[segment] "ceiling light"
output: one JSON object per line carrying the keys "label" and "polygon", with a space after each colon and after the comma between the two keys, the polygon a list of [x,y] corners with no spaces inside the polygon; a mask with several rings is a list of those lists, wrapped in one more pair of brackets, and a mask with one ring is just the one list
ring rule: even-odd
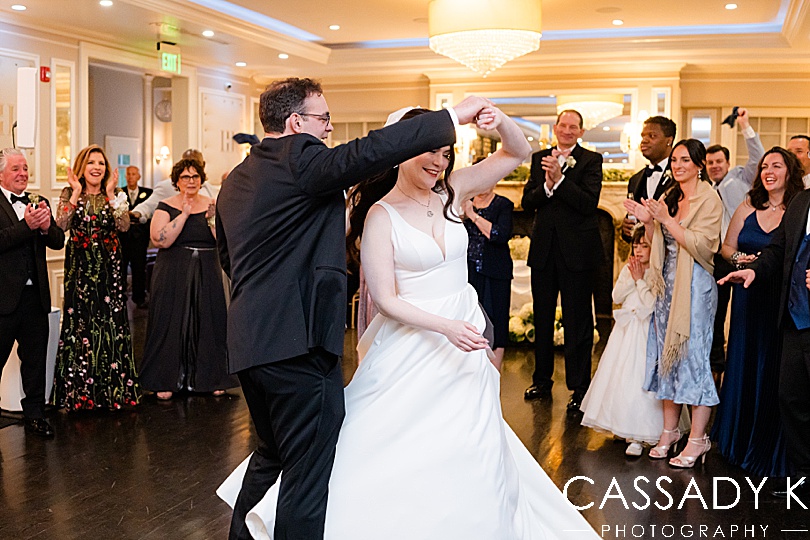
{"label": "ceiling light", "polygon": [[338,25],[331,25],[330,24],[329,29],[335,31],[340,29],[340,26]]}
{"label": "ceiling light", "polygon": [[738,5],[734,3],[729,3],[725,5],[725,9],[729,10],[733,10],[738,8]]}
{"label": "ceiling light", "polygon": [[243,61],[238,61],[240,62],[236,62],[235,65],[237,67],[246,67],[247,65],[247,63]]}
{"label": "ceiling light", "polygon": [[603,131],[610,131],[611,128],[608,126],[603,126]]}
{"label": "ceiling light", "polygon": [[210,30],[204,30],[202,33],[203,36],[209,38],[214,37],[215,33],[214,31]]}
{"label": "ceiling light", "polygon": [[612,22],[612,24],[616,26],[620,26],[624,24],[624,21],[621,19],[614,19]]}
{"label": "ceiling light", "polygon": [[111,0],[100,0],[99,3],[101,6],[105,7],[109,7],[113,5],[113,1]]}
{"label": "ceiling light", "polygon": [[528,138],[527,136],[527,141],[531,142],[534,141],[534,137],[530,136]]}
{"label": "ceiling light", "polygon": [[11,9],[17,11],[24,11],[28,8],[25,5],[17,4],[11,6]]}
{"label": "ceiling light", "polygon": [[597,95],[579,95],[559,96],[557,99],[557,115],[561,114],[565,110],[574,109],[581,114],[583,118],[583,127],[587,130],[591,129],[611,118],[618,116],[622,113],[624,106],[624,96],[620,94],[599,94]]}
{"label": "ceiling light", "polygon": [[491,11],[492,2],[488,0],[432,0],[429,5],[429,46],[435,52],[448,57],[485,76],[502,66],[508,61],[537,50],[540,44],[541,32],[541,14],[540,3],[535,0],[501,0],[497,11]]}
{"label": "ceiling light", "polygon": [[279,55],[278,53],[278,58],[281,59],[288,59],[289,57],[289,55],[285,53],[280,53]]}

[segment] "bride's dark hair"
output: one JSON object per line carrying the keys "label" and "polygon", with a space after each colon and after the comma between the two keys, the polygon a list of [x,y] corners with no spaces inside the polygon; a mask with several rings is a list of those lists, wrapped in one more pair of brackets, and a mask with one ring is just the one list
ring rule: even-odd
{"label": "bride's dark hair", "polygon": [[[371,206],[381,199],[393,189],[398,177],[399,167],[395,167],[361,182],[351,189],[348,196],[348,204],[350,209],[349,220],[349,231],[346,237],[347,258],[349,262],[359,265],[360,259],[359,239],[361,238],[366,218]],[[454,200],[454,190],[447,180],[454,166],[455,156],[451,147],[449,162],[442,179],[438,180],[433,189],[434,192],[440,193],[444,192],[447,196],[447,200],[442,211],[445,219],[455,221],[450,213]],[[419,115],[432,112],[428,109],[414,108],[405,113],[399,121],[404,121]]]}

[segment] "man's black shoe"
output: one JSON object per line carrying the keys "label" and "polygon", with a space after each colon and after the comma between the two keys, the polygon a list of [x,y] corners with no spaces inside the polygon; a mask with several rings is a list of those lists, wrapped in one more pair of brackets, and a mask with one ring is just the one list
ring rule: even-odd
{"label": "man's black shoe", "polygon": [[580,407],[584,398],[584,393],[579,392],[575,391],[572,395],[567,405],[567,410],[570,412],[580,412]]}
{"label": "man's black shoe", "polygon": [[[801,502],[810,502],[810,483],[806,478],[797,486],[793,488],[792,493],[803,500]],[[775,497],[785,499],[788,497],[787,483],[784,488],[777,489],[772,491],[771,494]],[[791,485],[795,485],[795,479],[792,478]]]}
{"label": "man's black shoe", "polygon": [[54,437],[54,431],[45,418],[38,418],[36,419],[26,419],[24,426],[26,432],[35,435],[46,438],[50,438]]}
{"label": "man's black shoe", "polygon": [[546,399],[551,397],[551,385],[537,385],[533,384],[525,391],[524,396],[524,400],[529,400]]}

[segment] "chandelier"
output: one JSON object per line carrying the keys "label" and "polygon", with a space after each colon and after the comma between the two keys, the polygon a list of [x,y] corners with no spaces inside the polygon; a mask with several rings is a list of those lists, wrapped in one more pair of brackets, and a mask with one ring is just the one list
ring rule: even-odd
{"label": "chandelier", "polygon": [[589,130],[606,121],[622,114],[624,107],[624,96],[621,94],[600,94],[596,95],[579,95],[557,96],[557,112],[558,116],[563,110],[575,110],[581,114],[583,118],[583,126],[585,130]]}
{"label": "chandelier", "polygon": [[511,60],[537,50],[540,44],[541,30],[541,12],[539,0],[432,0],[429,5],[429,45],[433,51],[452,59],[485,76]]}

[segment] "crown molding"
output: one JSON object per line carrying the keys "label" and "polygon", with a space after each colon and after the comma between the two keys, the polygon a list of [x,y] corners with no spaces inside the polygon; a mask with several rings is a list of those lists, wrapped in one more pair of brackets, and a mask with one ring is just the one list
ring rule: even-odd
{"label": "crown molding", "polygon": [[171,0],[119,0],[125,3],[153,11],[157,13],[172,15],[182,21],[195,23],[205,27],[215,28],[222,32],[262,46],[280,51],[320,64],[325,64],[329,61],[331,49],[322,45],[294,38],[252,23],[187,1]]}

